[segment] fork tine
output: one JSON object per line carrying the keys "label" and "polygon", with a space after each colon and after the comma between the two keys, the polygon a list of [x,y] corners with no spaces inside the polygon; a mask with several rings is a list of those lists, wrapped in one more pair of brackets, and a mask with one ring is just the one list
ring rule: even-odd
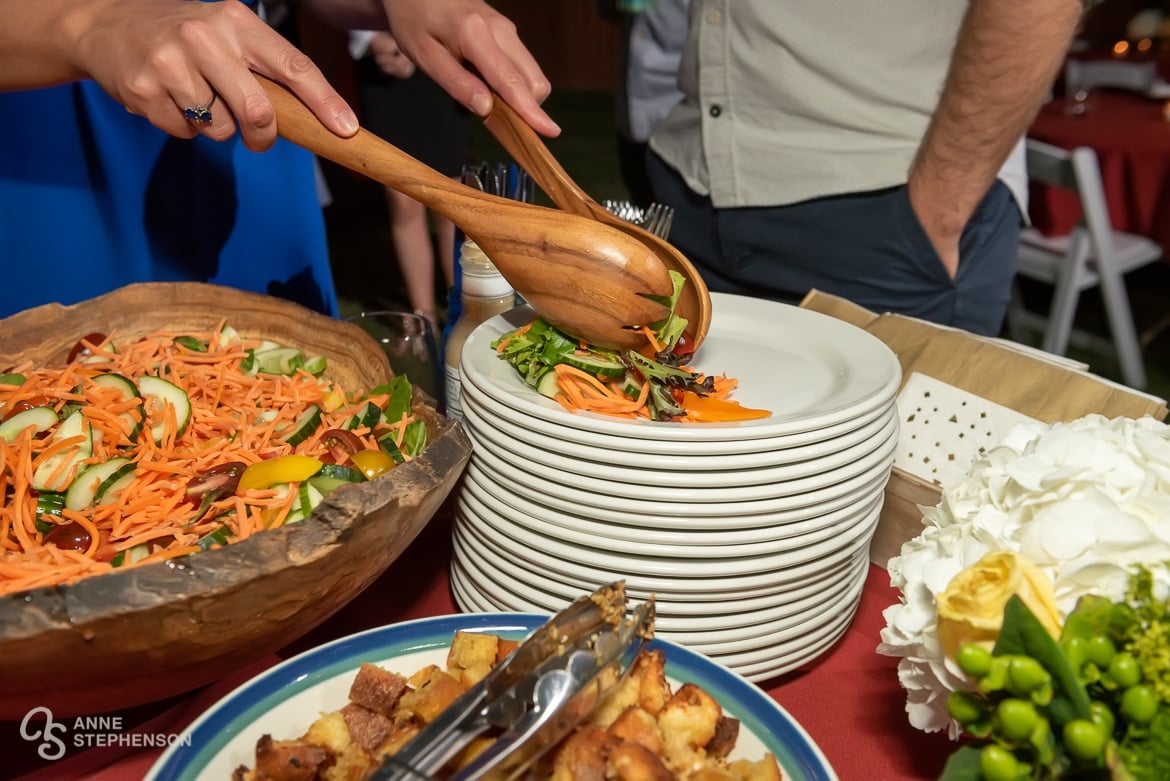
{"label": "fork tine", "polygon": [[663,216],[662,225],[658,233],[659,237],[664,239],[669,236],[674,214],[674,209],[671,207],[663,206]]}

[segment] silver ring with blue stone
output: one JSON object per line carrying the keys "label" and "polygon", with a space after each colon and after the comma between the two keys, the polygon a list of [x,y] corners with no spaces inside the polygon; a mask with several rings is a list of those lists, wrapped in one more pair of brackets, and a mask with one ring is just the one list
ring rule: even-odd
{"label": "silver ring with blue stone", "polygon": [[213,93],[212,98],[204,104],[184,108],[184,118],[196,124],[210,124],[212,121],[212,116],[211,107],[214,103],[217,96]]}

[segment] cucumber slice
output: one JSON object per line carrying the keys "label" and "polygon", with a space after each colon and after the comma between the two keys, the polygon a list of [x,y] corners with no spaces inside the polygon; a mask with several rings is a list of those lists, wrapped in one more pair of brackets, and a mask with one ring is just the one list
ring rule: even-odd
{"label": "cucumber slice", "polygon": [[317,476],[309,478],[308,482],[324,496],[328,496],[335,490],[340,487],[353,484],[351,481],[335,478]]}
{"label": "cucumber slice", "polygon": [[398,464],[404,463],[406,459],[402,451],[396,441],[394,431],[383,435],[377,440],[382,449]]}
{"label": "cucumber slice", "polygon": [[0,424],[0,437],[9,443],[13,442],[21,432],[30,427],[34,428],[34,434],[47,430],[56,424],[59,419],[57,413],[50,407],[35,407],[17,413]]}
{"label": "cucumber slice", "polygon": [[560,388],[557,381],[556,372],[552,370],[548,370],[538,378],[535,387],[538,393],[549,398],[555,398],[558,393],[560,393]]}
{"label": "cucumber slice", "polygon": [[17,385],[22,385],[26,380],[25,375],[18,373],[4,373],[0,375],[0,384]]}
{"label": "cucumber slice", "polygon": [[315,432],[320,425],[322,413],[321,408],[315,405],[309,405],[301,414],[294,423],[291,431],[280,438],[294,447],[304,441]]}
{"label": "cucumber slice", "polygon": [[321,375],[325,370],[327,366],[327,359],[323,356],[314,356],[306,358],[302,368],[306,371],[315,376]]}
{"label": "cucumber slice", "polygon": [[120,494],[133,480],[136,474],[136,465],[132,463],[127,463],[108,476],[98,489],[96,499],[97,505],[103,505],[115,500]]}
{"label": "cucumber slice", "polygon": [[136,563],[149,556],[149,545],[146,543],[141,543],[118,552],[111,561],[111,566],[115,568]]}
{"label": "cucumber slice", "polygon": [[207,352],[208,348],[207,343],[188,335],[180,335],[174,339],[174,343],[194,352]]}
{"label": "cucumber slice", "polygon": [[215,547],[226,545],[231,538],[231,530],[226,524],[219,527],[196,541],[196,545],[203,551],[209,550]]}
{"label": "cucumber slice", "polygon": [[359,470],[348,466],[336,464],[324,464],[316,474],[311,479],[318,478],[335,479],[347,482],[354,483],[364,482],[366,479],[364,474]]}
{"label": "cucumber slice", "polygon": [[[47,515],[60,516],[65,506],[65,495],[60,493],[45,491],[47,492],[39,492],[37,496],[36,517],[38,523],[41,522],[42,516]],[[41,530],[44,532],[48,530]]]}
{"label": "cucumber slice", "polygon": [[[112,373],[96,375],[93,379],[94,384],[108,388],[116,388],[121,392],[123,400],[136,399],[141,400],[142,396],[137,386],[130,380],[123,375]],[[120,414],[119,418],[124,421],[129,441],[135,442],[142,429],[142,423],[145,419],[145,410],[140,400],[136,413],[129,411]]]}
{"label": "cucumber slice", "polygon": [[294,374],[298,368],[304,365],[305,360],[303,352],[297,348],[283,347],[275,347],[271,349],[255,352],[255,359],[257,367],[260,372],[269,374],[290,375]]}
{"label": "cucumber slice", "polygon": [[81,411],[77,410],[64,419],[53,433],[50,443],[58,443],[67,439],[82,437],[81,441],[74,447],[51,456],[41,463],[34,473],[32,482],[33,488],[39,491],[51,491],[64,492],[70,485],[83,461],[92,456],[92,429]]}
{"label": "cucumber slice", "polygon": [[218,342],[221,347],[226,347],[238,341],[240,337],[237,331],[232,326],[225,324],[220,330],[218,336]]}
{"label": "cucumber slice", "polygon": [[[191,404],[186,392],[172,383],[159,377],[146,375],[139,379],[138,388],[152,410],[165,410],[165,404],[173,408],[177,426],[176,439],[184,433],[191,419]],[[160,422],[151,427],[150,433],[154,442],[162,443],[166,427]]]}
{"label": "cucumber slice", "polygon": [[91,506],[94,502],[101,487],[110,476],[128,464],[133,467],[128,458],[118,457],[101,463],[88,466],[81,471],[70,485],[65,494],[65,505],[68,509],[78,512]]}
{"label": "cucumber slice", "polygon": [[349,430],[356,429],[360,427],[364,427],[371,430],[382,420],[382,411],[374,402],[366,402],[366,404],[354,415],[347,420],[344,427]]}
{"label": "cucumber slice", "polygon": [[626,367],[619,358],[595,352],[584,353],[578,352],[569,352],[560,356],[560,362],[601,377],[617,379],[623,377],[627,371]]}
{"label": "cucumber slice", "polygon": [[285,520],[285,524],[299,522],[310,516],[312,512],[324,499],[323,494],[308,481],[303,481],[298,488],[298,496]]}

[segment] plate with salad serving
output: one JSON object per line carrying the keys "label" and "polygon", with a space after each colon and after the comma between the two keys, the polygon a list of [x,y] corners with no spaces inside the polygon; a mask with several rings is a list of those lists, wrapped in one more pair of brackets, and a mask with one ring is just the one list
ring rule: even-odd
{"label": "plate with salad serving", "polygon": [[889,437],[896,428],[896,418],[889,414],[859,428],[855,437],[841,438],[841,448],[789,462],[751,468],[736,468],[724,463],[722,459],[677,457],[678,462],[702,460],[706,462],[707,469],[655,467],[647,454],[640,459],[611,458],[609,454],[621,452],[567,445],[555,438],[526,437],[518,426],[510,428],[499,419],[486,416],[471,402],[463,410],[463,423],[478,437],[527,461],[585,476],[640,485],[672,486],[683,488],[722,488],[776,483],[849,465],[874,449],[875,444]]}
{"label": "plate with salad serving", "polygon": [[469,414],[490,422],[493,429],[517,442],[552,450],[562,455],[641,469],[696,472],[751,470],[794,464],[838,453],[871,437],[895,412],[894,406],[879,408],[845,425],[823,429],[824,437],[814,442],[779,446],[779,438],[763,438],[743,441],[761,449],[748,452],[695,452],[697,443],[659,441],[599,434],[565,427],[527,416],[494,400],[470,384],[461,397],[466,418]]}
{"label": "plate with salad serving", "polygon": [[[277,740],[300,737],[319,715],[346,707],[350,687],[363,663],[371,663],[407,677],[430,663],[444,668],[455,632],[487,633],[511,640],[520,640],[548,620],[547,614],[491,613],[434,617],[382,627],[342,638],[287,660],[234,690],[200,717],[174,742],[147,774],[146,781],[194,781],[198,779],[229,779],[236,767],[255,765],[257,741],[266,733]],[[667,640],[655,638],[648,645],[664,654],[666,679],[674,689],[684,682],[694,684],[711,696],[725,715],[739,721],[739,732],[730,758],[755,761],[771,753],[786,781],[836,781],[837,777],[825,756],[801,726],[763,691],[719,663]]]}
{"label": "plate with salad serving", "polygon": [[[725,442],[799,434],[853,420],[892,402],[902,374],[895,354],[880,340],[861,329],[826,315],[777,302],[726,294],[712,294],[713,316],[710,332],[697,354],[678,356],[677,347],[656,352],[654,360],[628,350],[620,355],[584,348],[556,333],[525,306],[483,322],[466,340],[461,361],[462,378],[501,403],[527,415],[569,427],[618,436],[697,442]],[[549,354],[570,361],[563,373],[587,372],[610,379],[623,389],[645,384],[644,396],[659,400],[653,417],[672,408],[671,398],[714,396],[753,413],[733,422],[693,422],[730,420],[735,411],[713,401],[710,419],[703,408],[687,412],[689,424],[592,412],[571,412],[556,401],[557,374],[547,372]],[[695,374],[714,382],[705,391],[692,385],[676,394],[661,387]],[[660,376],[667,377],[663,384],[651,381]]]}

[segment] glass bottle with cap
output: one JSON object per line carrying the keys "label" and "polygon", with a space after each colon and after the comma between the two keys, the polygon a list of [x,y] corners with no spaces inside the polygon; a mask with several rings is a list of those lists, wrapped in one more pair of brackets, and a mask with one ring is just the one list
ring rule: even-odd
{"label": "glass bottle with cap", "polygon": [[460,360],[464,344],[467,338],[476,327],[490,318],[514,308],[516,301],[515,291],[482,250],[468,238],[460,247],[461,311],[446,340],[445,353],[445,388],[446,414],[451,418],[462,419],[462,410],[460,396]]}

